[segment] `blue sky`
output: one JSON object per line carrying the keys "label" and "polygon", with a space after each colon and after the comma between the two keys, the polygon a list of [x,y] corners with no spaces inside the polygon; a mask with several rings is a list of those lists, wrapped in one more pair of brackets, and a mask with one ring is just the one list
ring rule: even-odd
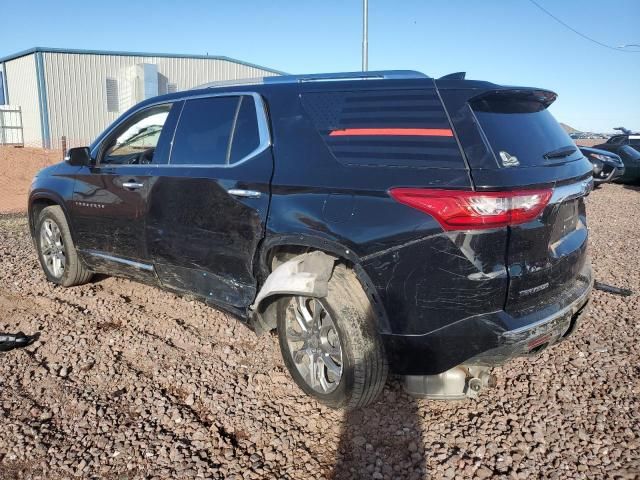
{"label": "blue sky", "polygon": [[[546,87],[560,94],[552,109],[557,119],[582,130],[605,131],[620,125],[640,131],[640,54],[612,51],[589,42],[561,26],[526,0],[484,0],[412,1],[370,0],[369,69],[416,69],[435,77],[456,71],[467,71],[469,78],[488,80],[498,83]],[[361,0],[273,1],[164,1],[144,2],[113,0],[98,2],[82,0],[34,1],[24,0],[3,5],[0,33],[0,57],[35,46],[225,55],[292,73],[359,70],[361,62]],[[590,0],[537,0],[540,4],[575,28],[606,44],[640,43],[640,2],[636,0],[619,0],[614,3]]]}

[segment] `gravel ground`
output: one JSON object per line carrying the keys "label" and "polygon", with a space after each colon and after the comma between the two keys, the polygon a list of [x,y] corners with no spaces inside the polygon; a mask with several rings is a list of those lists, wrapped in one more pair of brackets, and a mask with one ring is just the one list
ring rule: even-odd
{"label": "gravel ground", "polygon": [[[202,304],[126,280],[103,277],[86,286],[64,289],[46,283],[35,258],[24,215],[0,216],[0,331],[41,332],[40,340],[28,348],[0,354],[0,478],[252,478],[585,478],[640,478],[640,350],[637,340],[640,331],[639,296],[621,297],[595,291],[591,313],[571,339],[533,359],[519,359],[496,371],[499,384],[475,401],[448,403],[410,399],[392,379],[378,403],[364,410],[347,413],[331,411],[306,398],[288,377],[281,362],[275,335],[257,337],[232,317]],[[592,259],[598,280],[640,291],[638,260],[640,189],[607,184],[589,197]]]}

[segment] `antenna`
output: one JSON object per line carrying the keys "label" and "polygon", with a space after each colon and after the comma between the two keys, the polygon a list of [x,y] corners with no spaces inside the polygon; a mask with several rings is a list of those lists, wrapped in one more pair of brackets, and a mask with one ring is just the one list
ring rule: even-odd
{"label": "antenna", "polygon": [[363,0],[363,29],[362,52],[362,71],[368,71],[368,0]]}

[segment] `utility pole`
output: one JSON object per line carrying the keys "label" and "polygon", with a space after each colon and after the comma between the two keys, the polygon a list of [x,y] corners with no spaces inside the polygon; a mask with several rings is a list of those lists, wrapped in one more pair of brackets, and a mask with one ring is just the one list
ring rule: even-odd
{"label": "utility pole", "polygon": [[363,30],[362,53],[362,71],[368,71],[368,0],[363,0]]}

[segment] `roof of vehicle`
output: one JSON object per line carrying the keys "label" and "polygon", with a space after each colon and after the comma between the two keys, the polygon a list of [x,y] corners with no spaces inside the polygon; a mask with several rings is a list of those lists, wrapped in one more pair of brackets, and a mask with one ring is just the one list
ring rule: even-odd
{"label": "roof of vehicle", "polygon": [[381,70],[379,71],[368,71],[346,72],[307,74],[286,75],[266,77],[262,77],[234,80],[212,82],[195,87],[191,90],[247,85],[278,84],[288,84],[312,82],[329,82],[342,81],[365,80],[404,79],[425,79],[430,77],[421,72],[410,70]]}

